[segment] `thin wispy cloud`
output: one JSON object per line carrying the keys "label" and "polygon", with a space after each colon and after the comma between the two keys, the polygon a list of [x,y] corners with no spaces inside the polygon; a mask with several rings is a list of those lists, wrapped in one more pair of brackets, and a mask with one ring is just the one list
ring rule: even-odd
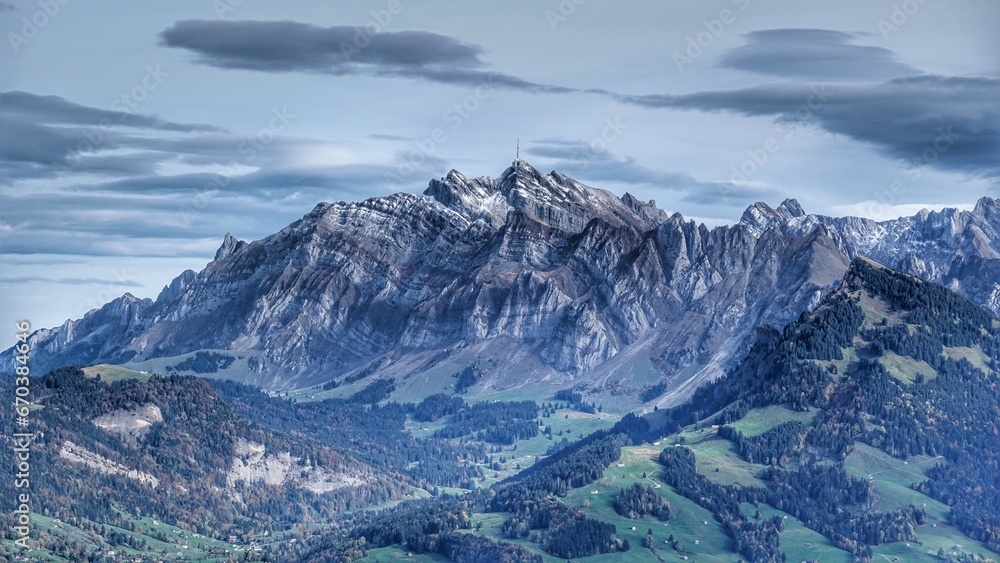
{"label": "thin wispy cloud", "polygon": [[782,194],[774,189],[723,180],[716,181],[699,179],[688,172],[657,169],[643,165],[633,157],[618,155],[606,149],[598,150],[589,142],[559,139],[543,139],[531,143],[525,150],[526,155],[548,159],[554,169],[577,179],[596,183],[607,182],[647,186],[664,192],[672,200],[678,200],[698,205],[707,205],[742,208],[755,201],[780,198]]}
{"label": "thin wispy cloud", "polygon": [[36,282],[69,285],[101,285],[119,287],[130,287],[134,288],[143,287],[142,283],[132,280],[122,280],[91,278],[53,278],[41,276],[6,276],[0,278],[0,283],[7,283],[11,284]]}
{"label": "thin wispy cloud", "polygon": [[42,120],[47,123],[62,125],[117,126],[141,128],[180,132],[205,131],[219,131],[220,128],[205,124],[177,123],[154,116],[125,111],[107,110],[78,104],[58,96],[42,95],[21,91],[0,92],[0,116],[9,119],[17,118],[27,121],[35,121]]}

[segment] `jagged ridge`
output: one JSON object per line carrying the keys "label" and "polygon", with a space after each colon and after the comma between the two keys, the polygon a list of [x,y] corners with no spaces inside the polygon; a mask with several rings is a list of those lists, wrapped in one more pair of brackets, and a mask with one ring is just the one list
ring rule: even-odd
{"label": "jagged ridge", "polygon": [[[468,178],[455,171],[429,185],[423,196],[399,194],[352,203],[322,203],[300,220],[262,240],[246,243],[227,235],[213,262],[200,272],[183,272],[153,301],[126,296],[61,327],[35,332],[36,371],[71,364],[134,361],[205,349],[260,350],[265,360],[258,365],[270,387],[292,387],[323,381],[366,368],[376,376],[406,377],[450,360],[482,359],[484,389],[568,379],[632,391],[659,380],[668,380],[666,405],[687,396],[696,385],[716,377],[745,344],[753,328],[764,322],[781,326],[818,302],[843,275],[852,257],[862,254],[951,287],[995,311],[1000,309],[1000,260],[996,251],[1000,222],[997,200],[983,199],[972,212],[948,210],[885,222],[807,215],[793,199],[774,209],[759,202],[735,225],[710,229],[633,198],[588,187],[559,173],[543,174],[520,160],[496,178]],[[672,377],[691,365],[704,366],[689,382]]]}

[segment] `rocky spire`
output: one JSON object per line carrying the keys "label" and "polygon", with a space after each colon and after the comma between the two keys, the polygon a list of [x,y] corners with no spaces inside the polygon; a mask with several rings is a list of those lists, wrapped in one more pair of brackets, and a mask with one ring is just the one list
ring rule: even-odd
{"label": "rocky spire", "polygon": [[247,246],[247,242],[236,239],[231,233],[227,232],[225,235],[224,240],[221,246],[217,251],[215,256],[215,260],[218,260],[229,257],[238,252]]}

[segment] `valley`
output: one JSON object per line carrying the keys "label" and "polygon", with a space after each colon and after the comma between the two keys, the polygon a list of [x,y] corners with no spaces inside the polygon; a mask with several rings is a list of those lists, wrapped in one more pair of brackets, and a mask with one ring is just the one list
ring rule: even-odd
{"label": "valley", "polygon": [[[559,173],[543,174],[522,162],[497,178],[467,178],[456,172],[432,182],[423,196],[400,194],[353,204],[322,204],[300,221],[267,239],[246,243],[228,236],[205,271],[183,273],[153,301],[125,296],[64,326],[31,334],[51,371],[33,381],[35,499],[35,560],[495,561],[980,561],[1000,559],[996,497],[1000,321],[984,284],[995,261],[982,233],[996,234],[997,201],[984,198],[971,212],[950,210],[880,223],[807,215],[795,201],[749,207],[739,225],[709,229],[636,200],[589,188]],[[8,535],[1,546],[5,557],[22,556]],[[941,245],[927,246],[944,228],[949,234]]]}

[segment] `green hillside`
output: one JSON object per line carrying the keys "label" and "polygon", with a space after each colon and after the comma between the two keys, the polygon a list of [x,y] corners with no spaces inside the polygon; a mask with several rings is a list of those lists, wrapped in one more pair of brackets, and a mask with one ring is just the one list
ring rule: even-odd
{"label": "green hillside", "polygon": [[[463,553],[450,551],[457,539],[480,535],[507,552],[509,561],[736,561],[939,561],[1000,560],[1000,490],[998,486],[1000,387],[998,322],[983,310],[941,288],[859,258],[854,262],[841,287],[816,308],[782,330],[764,328],[744,361],[722,379],[699,390],[690,403],[639,418],[631,415],[550,456],[535,457],[530,466],[498,483],[451,501],[430,500],[362,518],[339,535],[313,539],[301,560],[347,551],[391,554],[400,545],[412,554],[433,554],[462,562]],[[622,506],[651,511],[665,501],[670,517],[625,518]]]}
{"label": "green hillside", "polygon": [[[29,486],[18,488],[14,478],[3,480],[0,488],[12,500],[20,493],[30,492],[32,560],[119,560],[129,556],[198,561],[228,560],[234,553],[252,551],[253,544],[264,545],[291,530],[291,524],[327,526],[345,511],[406,498],[411,487],[317,441],[267,428],[237,414],[204,380],[184,376],[156,377],[111,366],[95,366],[84,371],[68,367],[32,381],[33,400],[38,406],[27,416],[31,432]],[[8,511],[0,517],[6,530],[0,549],[0,559],[12,560],[15,553],[28,556],[15,545],[15,515]],[[9,420],[15,419],[14,404],[3,403],[0,415]],[[11,456],[5,456],[8,474],[15,475]]]}

